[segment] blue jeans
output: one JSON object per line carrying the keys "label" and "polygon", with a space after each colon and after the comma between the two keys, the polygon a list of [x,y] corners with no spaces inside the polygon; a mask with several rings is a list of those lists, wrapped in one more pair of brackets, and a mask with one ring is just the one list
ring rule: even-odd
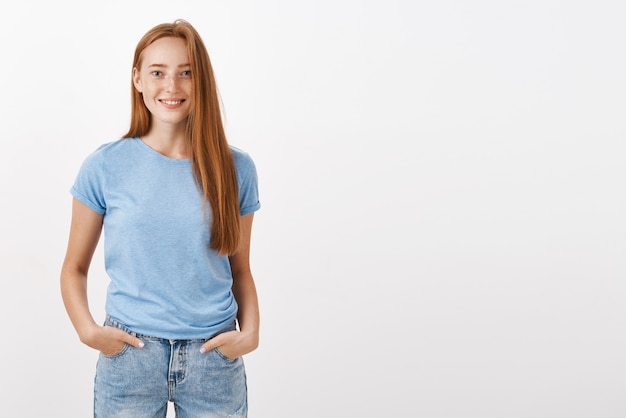
{"label": "blue jeans", "polygon": [[[105,325],[119,328],[144,340],[145,346],[142,350],[126,345],[120,353],[112,356],[100,355],[97,363],[94,392],[94,417],[103,418],[165,418],[168,401],[173,402],[177,418],[247,417],[247,393],[245,369],[242,357],[230,360],[217,349],[204,353],[200,353],[200,347],[207,339],[189,340],[166,340],[133,333],[112,318],[107,318]],[[235,323],[222,331],[235,330]]]}

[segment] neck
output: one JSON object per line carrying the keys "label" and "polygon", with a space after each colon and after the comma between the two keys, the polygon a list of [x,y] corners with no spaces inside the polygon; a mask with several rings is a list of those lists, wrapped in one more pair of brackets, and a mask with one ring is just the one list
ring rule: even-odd
{"label": "neck", "polygon": [[176,133],[172,132],[160,131],[151,130],[148,134],[141,137],[142,141],[147,145],[156,151],[169,158],[176,159],[185,159],[190,158],[190,152],[184,132],[180,132]]}

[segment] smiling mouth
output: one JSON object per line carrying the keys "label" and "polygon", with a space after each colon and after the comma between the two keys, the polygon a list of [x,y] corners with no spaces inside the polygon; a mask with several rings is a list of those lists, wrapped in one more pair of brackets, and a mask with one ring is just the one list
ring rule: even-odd
{"label": "smiling mouth", "polygon": [[167,100],[161,99],[160,102],[167,105],[177,105],[183,102],[183,100]]}

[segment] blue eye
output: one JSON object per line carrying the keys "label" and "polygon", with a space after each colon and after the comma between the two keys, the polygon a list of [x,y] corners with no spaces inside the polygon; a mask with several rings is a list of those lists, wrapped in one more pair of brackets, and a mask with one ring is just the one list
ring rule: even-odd
{"label": "blue eye", "polygon": [[162,76],[162,72],[157,70],[151,72],[152,75],[158,77]]}
{"label": "blue eye", "polygon": [[188,71],[183,71],[181,74],[182,77],[187,77],[187,78],[191,77],[191,70],[186,70]]}

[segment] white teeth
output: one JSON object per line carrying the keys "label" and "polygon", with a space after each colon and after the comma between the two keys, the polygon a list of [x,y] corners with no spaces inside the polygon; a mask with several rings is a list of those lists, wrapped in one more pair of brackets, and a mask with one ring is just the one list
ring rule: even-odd
{"label": "white teeth", "polygon": [[181,101],[179,100],[174,101],[170,100],[162,100],[163,103],[169,105],[176,105],[181,103]]}

